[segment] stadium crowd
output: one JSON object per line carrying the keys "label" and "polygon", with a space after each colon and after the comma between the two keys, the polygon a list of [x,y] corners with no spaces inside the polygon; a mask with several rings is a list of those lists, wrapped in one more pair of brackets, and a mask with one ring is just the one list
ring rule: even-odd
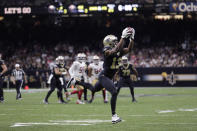
{"label": "stadium crowd", "polygon": [[49,18],[40,17],[35,19],[25,18],[17,19],[10,21],[8,17],[5,21],[0,21],[0,33],[1,37],[0,42],[0,51],[3,55],[5,60],[8,65],[9,69],[11,69],[15,63],[21,64],[24,69],[41,69],[48,70],[50,63],[52,63],[58,55],[64,56],[67,64],[69,67],[75,59],[76,54],[80,52],[85,52],[88,57],[87,59],[90,63],[92,56],[96,54],[102,58],[102,40],[105,35],[112,34],[119,36],[119,31],[124,27],[130,25],[131,22],[136,30],[135,48],[129,56],[131,63],[138,67],[190,67],[197,66],[197,49],[196,30],[189,30],[196,27],[196,23],[193,21],[187,21],[178,20],[170,21],[155,20],[142,22],[138,19],[128,18],[130,19],[122,18],[115,18],[113,21],[109,19],[105,20],[104,19],[99,21],[98,18],[75,18],[62,20],[61,26],[51,23]]}
{"label": "stadium crowd", "polygon": [[[72,44],[61,42],[53,47],[49,46],[50,47],[44,46],[44,47],[39,44],[34,44],[33,48],[19,48],[19,49],[15,51],[14,50],[12,55],[11,56],[7,58],[6,63],[10,63],[8,65],[9,68],[13,68],[15,63],[20,63],[24,69],[42,69],[46,70],[49,69],[51,63],[53,63],[56,57],[61,54],[65,57],[65,60],[68,66],[72,65],[71,64],[75,59],[76,54],[79,52],[83,51],[86,53],[87,57],[87,61],[90,62],[92,61],[92,57],[96,54],[102,58],[101,52],[100,50],[96,51],[91,51],[88,46],[84,46],[79,48],[78,46],[73,46]],[[197,61],[195,52],[197,52],[197,45],[192,45],[195,47],[188,47],[185,49],[182,49],[186,47],[183,43],[180,48],[176,47],[170,47],[168,46],[156,48],[152,47],[148,48],[136,48],[132,52],[129,57],[130,58],[130,62],[136,66],[137,67],[190,67],[197,66]]]}
{"label": "stadium crowd", "polygon": [[133,51],[128,56],[131,63],[138,67],[197,67],[197,49],[196,22],[188,20],[174,20],[164,21],[160,20],[140,21],[140,19],[127,18],[123,17],[113,17],[113,20],[107,17],[101,19],[93,17],[89,18],[73,18],[61,19],[60,24],[54,23],[54,18],[50,18],[47,16],[38,17],[34,18],[24,17],[18,19],[8,18],[0,22],[0,50],[7,65],[9,70],[13,69],[15,64],[19,63],[26,72],[28,76],[28,81],[40,81],[40,84],[48,78],[50,66],[54,61],[57,56],[61,55],[65,57],[66,64],[69,67],[76,57],[77,53],[82,52],[86,53],[88,62],[91,62],[92,57],[96,54],[102,58],[102,39],[108,34],[112,34],[120,36],[120,30],[125,27],[131,25],[136,29],[135,46]]}

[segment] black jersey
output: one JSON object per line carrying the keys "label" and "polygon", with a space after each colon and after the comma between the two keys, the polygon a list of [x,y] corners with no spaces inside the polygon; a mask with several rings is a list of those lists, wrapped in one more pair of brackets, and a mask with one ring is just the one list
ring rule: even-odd
{"label": "black jersey", "polygon": [[62,77],[62,75],[59,75],[55,74],[55,68],[59,68],[60,73],[61,72],[65,72],[65,71],[67,68],[65,64],[55,64],[52,69],[51,74],[52,72],[53,76],[57,78]]}
{"label": "black jersey", "polygon": [[4,61],[2,60],[0,60],[0,72],[4,71],[3,70],[3,68],[1,67],[4,63]]}
{"label": "black jersey", "polygon": [[130,79],[130,75],[132,74],[133,70],[133,65],[132,64],[128,64],[126,67],[122,65],[120,66],[118,71],[119,73],[120,78],[126,79]]}
{"label": "black jersey", "polygon": [[[104,59],[103,70],[104,75],[110,78],[111,79],[113,78],[119,67],[119,64],[121,60],[122,54],[121,52],[116,52],[118,53],[109,56],[105,56],[104,54]],[[105,55],[105,51],[110,50],[106,48],[104,48],[104,53]]]}

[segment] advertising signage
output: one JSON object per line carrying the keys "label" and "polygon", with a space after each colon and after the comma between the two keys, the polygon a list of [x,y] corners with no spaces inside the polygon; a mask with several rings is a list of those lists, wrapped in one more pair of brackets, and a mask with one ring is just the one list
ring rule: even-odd
{"label": "advertising signage", "polygon": [[171,12],[197,12],[197,2],[178,2],[176,3],[171,3],[169,6],[170,13]]}

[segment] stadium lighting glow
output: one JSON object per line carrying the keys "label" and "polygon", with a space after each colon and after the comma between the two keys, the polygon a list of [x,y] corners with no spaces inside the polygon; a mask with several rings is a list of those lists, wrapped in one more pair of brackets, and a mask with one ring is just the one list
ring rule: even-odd
{"label": "stadium lighting glow", "polygon": [[2,16],[0,16],[0,21],[4,20],[4,17]]}

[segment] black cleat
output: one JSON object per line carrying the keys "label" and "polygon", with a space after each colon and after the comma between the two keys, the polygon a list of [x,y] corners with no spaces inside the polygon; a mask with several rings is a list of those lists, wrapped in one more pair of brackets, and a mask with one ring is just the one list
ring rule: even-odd
{"label": "black cleat", "polygon": [[63,104],[67,104],[67,102],[65,101],[58,101],[58,103]]}
{"label": "black cleat", "polygon": [[87,102],[91,104],[93,101],[93,99],[91,99]]}
{"label": "black cleat", "polygon": [[135,99],[132,100],[133,103],[137,103],[137,100]]}
{"label": "black cleat", "polygon": [[48,101],[44,100],[43,101],[44,104],[49,104]]}
{"label": "black cleat", "polygon": [[108,101],[106,100],[104,100],[104,103],[108,103]]}

